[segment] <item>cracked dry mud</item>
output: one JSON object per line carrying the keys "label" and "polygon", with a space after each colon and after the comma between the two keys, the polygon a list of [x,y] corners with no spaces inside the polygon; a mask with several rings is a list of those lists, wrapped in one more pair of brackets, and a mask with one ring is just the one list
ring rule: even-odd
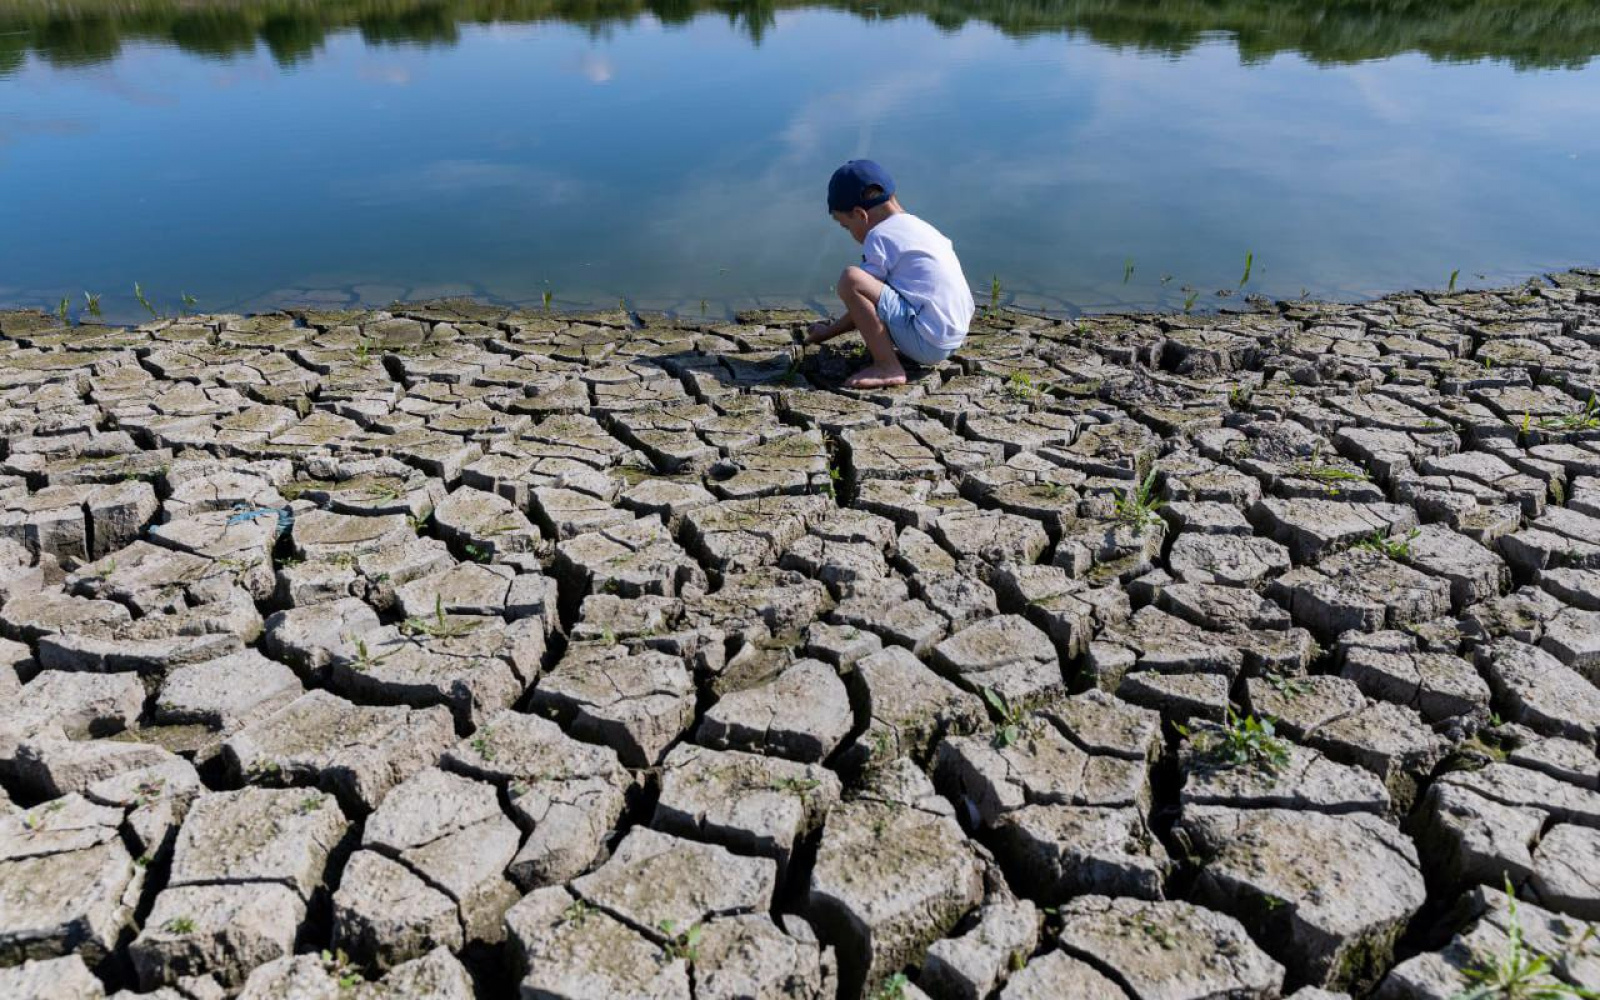
{"label": "cracked dry mud", "polygon": [[1600,271],[1574,271],[1497,292],[1407,293],[1355,306],[1294,302],[1238,314],[1105,316],[1063,321],[993,310],[954,358],[896,390],[841,391],[853,356],[799,350],[806,313],[760,310],[726,322],[610,312],[563,316],[459,302],[63,328],[43,313],[0,312],[0,995],[9,998],[761,998],[1450,1000],[1518,932],[1557,981],[1600,988],[1600,730]]}

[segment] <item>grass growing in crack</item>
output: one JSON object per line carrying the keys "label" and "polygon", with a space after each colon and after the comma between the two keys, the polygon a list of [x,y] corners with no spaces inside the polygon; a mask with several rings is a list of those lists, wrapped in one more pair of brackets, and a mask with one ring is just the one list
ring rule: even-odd
{"label": "grass growing in crack", "polygon": [[770,786],[771,790],[798,794],[803,798],[806,794],[817,789],[822,784],[819,779],[788,776],[774,781]]}
{"label": "grass growing in crack", "polygon": [[1311,688],[1310,684],[1301,678],[1268,672],[1265,679],[1279,694],[1287,698],[1296,698],[1310,692]]}
{"label": "grass growing in crack", "polygon": [[1289,763],[1289,746],[1276,736],[1274,721],[1269,717],[1246,716],[1242,718],[1230,708],[1226,721],[1219,732],[1208,731],[1192,734],[1188,728],[1180,725],[1176,727],[1181,736],[1192,739],[1196,750],[1213,765],[1226,768],[1241,767],[1260,767],[1274,772]]}
{"label": "grass growing in crack", "polygon": [[991,277],[990,298],[988,308],[988,314],[992,317],[998,315],[1001,296],[1002,296],[1002,286],[997,274]]}
{"label": "grass growing in crack", "polygon": [[84,290],[85,308],[88,314],[93,317],[100,317],[102,313],[100,301],[101,297],[99,294],[93,294]]}
{"label": "grass growing in crack", "polygon": [[471,748],[485,761],[492,762],[496,759],[497,753],[491,742],[493,735],[493,729],[485,727],[474,736],[470,743]]}
{"label": "grass growing in crack", "polygon": [[475,544],[468,543],[464,547],[464,552],[467,557],[475,562],[484,563],[489,563],[491,556],[487,550]]}
{"label": "grass growing in crack", "polygon": [[[1600,403],[1595,394],[1591,394],[1584,406],[1575,413],[1549,417],[1542,417],[1536,422],[1540,429],[1563,431],[1575,431],[1600,429]],[[1526,431],[1526,418],[1523,427]]]}
{"label": "grass growing in crack", "polygon": [[662,920],[658,925],[658,930],[668,939],[662,948],[669,960],[681,959],[692,966],[698,959],[698,947],[704,930],[700,924],[693,925],[680,933],[676,932],[674,920]]}
{"label": "grass growing in crack", "polygon": [[905,994],[905,989],[909,984],[909,980],[905,973],[897,972],[883,981],[875,992],[871,996],[870,1000],[904,1000]]}
{"label": "grass growing in crack", "polygon": [[1233,388],[1228,395],[1228,402],[1231,409],[1238,411],[1247,410],[1253,398],[1254,391],[1253,387],[1246,385]]}
{"label": "grass growing in crack", "polygon": [[56,314],[60,323],[64,326],[70,325],[69,301],[67,297],[63,296],[60,300],[56,310]]}
{"label": "grass growing in crack", "polygon": [[1032,722],[1027,711],[1020,706],[1014,705],[1001,693],[991,688],[985,687],[982,691],[984,699],[1000,718],[993,739],[993,744],[999,750],[1018,743],[1025,737],[1032,735]]}
{"label": "grass growing in crack", "polygon": [[596,908],[581,899],[575,899],[562,913],[563,922],[571,923],[575,926],[581,927],[591,915],[597,912]]}
{"label": "grass growing in crack", "polygon": [[415,636],[421,635],[437,639],[449,639],[464,636],[475,630],[478,624],[476,621],[452,621],[445,613],[442,603],[442,596],[436,594],[434,614],[430,616],[412,616],[404,620],[399,627],[404,634]]}
{"label": "grass growing in crack", "polygon": [[381,664],[384,660],[393,655],[393,651],[375,656],[370,653],[364,639],[358,637],[353,640],[356,647],[356,654],[351,663],[352,667],[358,671],[365,672],[369,671]]}
{"label": "grass growing in crack", "polygon": [[193,919],[187,916],[178,916],[167,921],[163,928],[168,932],[176,934],[185,934],[192,933],[195,929],[195,923]]}
{"label": "grass growing in crack", "polygon": [[379,482],[366,487],[362,492],[364,498],[375,503],[384,504],[396,502],[401,499],[404,495],[398,487],[389,482]]}
{"label": "grass growing in crack", "polygon": [[1036,386],[1031,376],[1024,372],[1017,371],[1012,373],[1007,379],[1004,390],[1006,396],[1016,402],[1031,403],[1036,399],[1040,391],[1040,387]]}
{"label": "grass growing in crack", "polygon": [[[1553,959],[1534,950],[1525,944],[1514,890],[1507,875],[1504,886],[1509,902],[1506,946],[1496,955],[1476,956],[1476,965],[1462,972],[1474,985],[1454,995],[1454,1000],[1600,1000],[1600,992],[1561,982],[1552,975]],[[1576,944],[1563,953],[1562,958],[1583,947],[1596,933],[1590,926]]]}
{"label": "grass growing in crack", "polygon": [[1386,537],[1380,531],[1374,531],[1372,535],[1356,543],[1354,548],[1372,550],[1397,561],[1408,561],[1412,555],[1411,544],[1420,534],[1420,529],[1413,529],[1403,538]]}
{"label": "grass growing in crack", "polygon": [[1133,490],[1115,490],[1114,508],[1117,520],[1135,530],[1141,536],[1147,528],[1164,529],[1165,523],[1157,512],[1166,502],[1153,497],[1156,473],[1153,469]]}
{"label": "grass growing in crack", "polygon": [[341,990],[353,988],[364,980],[343,949],[335,951],[323,950],[320,954],[321,960],[336,980],[338,986]]}

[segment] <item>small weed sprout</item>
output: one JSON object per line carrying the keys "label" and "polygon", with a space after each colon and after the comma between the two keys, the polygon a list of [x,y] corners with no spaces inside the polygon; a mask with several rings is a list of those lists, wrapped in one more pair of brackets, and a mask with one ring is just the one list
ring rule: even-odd
{"label": "small weed sprout", "polygon": [[464,636],[475,630],[478,623],[474,621],[452,621],[447,615],[442,604],[442,595],[436,594],[434,613],[430,616],[411,616],[401,623],[400,630],[407,635],[421,635],[437,639],[449,639]]}
{"label": "small weed sprout", "polygon": [[137,302],[149,313],[152,318],[160,318],[160,313],[146,297],[139,282],[135,282],[134,287],[134,296]]}
{"label": "small weed sprout", "polygon": [[996,316],[999,312],[1000,301],[1002,294],[1002,286],[997,274],[992,276],[990,290],[990,298],[988,310],[990,316]]}
{"label": "small weed sprout", "polygon": [[365,672],[372,670],[393,654],[393,651],[373,656],[363,638],[357,637],[353,640],[356,647],[356,655],[352,662],[352,666],[358,671]]}
{"label": "small weed sprout", "polygon": [[1448,281],[1447,293],[1451,293],[1455,292],[1460,271],[1459,268],[1453,270],[1450,274]]}
{"label": "small weed sprout", "polygon": [[[1554,962],[1550,956],[1539,954],[1525,944],[1514,890],[1508,875],[1503,885],[1509,901],[1506,944],[1500,953],[1492,956],[1478,956],[1476,965],[1462,972],[1474,985],[1454,996],[1453,1000],[1600,1000],[1600,992],[1561,982],[1550,972]],[[1575,944],[1560,957],[1581,949],[1596,933],[1590,926]]]}
{"label": "small weed sprout", "polygon": [[1157,512],[1166,502],[1153,497],[1156,473],[1153,469],[1135,488],[1126,491],[1122,490],[1115,491],[1114,507],[1118,521],[1134,529],[1136,533],[1142,535],[1146,529],[1164,530],[1165,523]]}
{"label": "small weed sprout", "polygon": [[1413,529],[1403,538],[1386,537],[1381,532],[1375,531],[1371,536],[1356,543],[1355,548],[1363,548],[1375,551],[1391,559],[1403,562],[1411,558],[1411,544],[1420,534],[1420,529]]}
{"label": "small weed sprout", "polygon": [[363,981],[358,970],[354,967],[346,953],[341,949],[335,952],[327,950],[323,950],[320,955],[322,961],[330,973],[336,977],[338,988],[342,990],[351,989]]}
{"label": "small weed sprout", "polygon": [[199,302],[198,298],[191,294],[186,292],[180,292],[180,299],[185,309],[191,309]]}
{"label": "small weed sprout", "polygon": [[64,326],[70,325],[69,299],[64,296],[60,300],[56,310],[56,314],[60,323]]}
{"label": "small weed sprout", "polygon": [[993,744],[999,750],[1018,743],[1026,736],[1032,736],[1032,722],[1026,710],[1020,706],[1013,705],[1003,694],[991,688],[985,687],[982,691],[983,697],[1000,719],[993,738]]}
{"label": "small weed sprout", "polygon": [[1184,300],[1182,309],[1185,314],[1189,314],[1195,306],[1199,293],[1198,291],[1191,291]]}
{"label": "small weed sprout", "polygon": [[806,794],[817,789],[822,784],[819,779],[790,776],[774,781],[771,786],[771,790],[798,794],[803,798]]}
{"label": "small weed sprout", "polygon": [[565,923],[571,923],[579,927],[583,926],[587,919],[596,912],[595,908],[582,899],[576,899],[563,910],[562,918]]}
{"label": "small weed sprout", "polygon": [[1037,397],[1039,390],[1035,385],[1031,377],[1025,372],[1018,371],[1012,373],[1007,380],[1004,391],[1008,398],[1018,402],[1031,402]]}
{"label": "small weed sprout", "polygon": [[1253,251],[1248,251],[1246,257],[1244,271],[1239,283],[1239,288],[1242,289],[1249,283],[1253,268]]}
{"label": "small weed sprout", "polygon": [[93,317],[100,317],[102,313],[100,302],[101,296],[98,294],[93,294],[84,290],[85,308],[88,314]]}
{"label": "small weed sprout", "polygon": [[497,752],[492,744],[493,730],[489,727],[483,727],[473,738],[470,743],[471,748],[486,762],[493,762],[496,758]]}
{"label": "small weed sprout", "polygon": [[477,545],[470,543],[464,546],[464,551],[467,557],[475,562],[486,563],[490,561],[490,555],[487,550]]}
{"label": "small weed sprout", "polygon": [[675,930],[675,923],[670,920],[662,920],[658,925],[658,930],[669,939],[664,946],[664,951],[669,961],[681,959],[692,966],[698,959],[698,948],[703,932],[701,925],[695,924],[679,934]]}
{"label": "small weed sprout", "polygon": [[1281,695],[1287,698],[1296,698],[1310,692],[1311,688],[1310,684],[1301,678],[1275,673],[1268,673],[1265,680]]}
{"label": "small weed sprout", "polygon": [[905,994],[905,989],[909,984],[909,978],[902,972],[897,972],[883,981],[876,992],[871,995],[871,1000],[904,1000]]}
{"label": "small weed sprout", "polygon": [[195,929],[195,921],[189,916],[179,916],[168,920],[164,926],[164,930],[174,934],[185,934],[192,933]]}
{"label": "small weed sprout", "polygon": [[1248,716],[1241,719],[1230,707],[1227,719],[1220,733],[1206,732],[1192,734],[1187,727],[1177,726],[1178,733],[1186,738],[1191,738],[1197,751],[1213,765],[1224,768],[1245,767],[1261,767],[1274,772],[1289,763],[1289,747],[1275,735],[1274,721],[1269,717]]}
{"label": "small weed sprout", "polygon": [[1600,401],[1592,392],[1586,403],[1575,413],[1551,417],[1542,417],[1536,422],[1541,429],[1563,431],[1579,431],[1600,429]]}

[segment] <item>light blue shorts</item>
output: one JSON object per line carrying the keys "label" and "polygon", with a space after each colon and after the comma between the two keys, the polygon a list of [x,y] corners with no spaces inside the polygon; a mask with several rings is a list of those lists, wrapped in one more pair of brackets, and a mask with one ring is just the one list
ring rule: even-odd
{"label": "light blue shorts", "polygon": [[953,349],[937,347],[915,322],[916,312],[893,287],[884,283],[875,310],[885,325],[897,350],[908,359],[918,364],[929,365],[943,361],[953,353]]}

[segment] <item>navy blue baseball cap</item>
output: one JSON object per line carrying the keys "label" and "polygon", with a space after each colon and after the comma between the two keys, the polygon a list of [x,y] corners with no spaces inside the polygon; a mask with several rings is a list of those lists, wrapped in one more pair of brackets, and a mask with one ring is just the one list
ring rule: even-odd
{"label": "navy blue baseball cap", "polygon": [[[855,208],[869,209],[886,202],[895,194],[894,182],[886,170],[874,161],[863,159],[849,161],[835,171],[830,180],[828,188],[828,207],[830,211],[848,212]],[[869,199],[865,197],[866,190],[874,185],[880,187],[883,192],[881,196]]]}

